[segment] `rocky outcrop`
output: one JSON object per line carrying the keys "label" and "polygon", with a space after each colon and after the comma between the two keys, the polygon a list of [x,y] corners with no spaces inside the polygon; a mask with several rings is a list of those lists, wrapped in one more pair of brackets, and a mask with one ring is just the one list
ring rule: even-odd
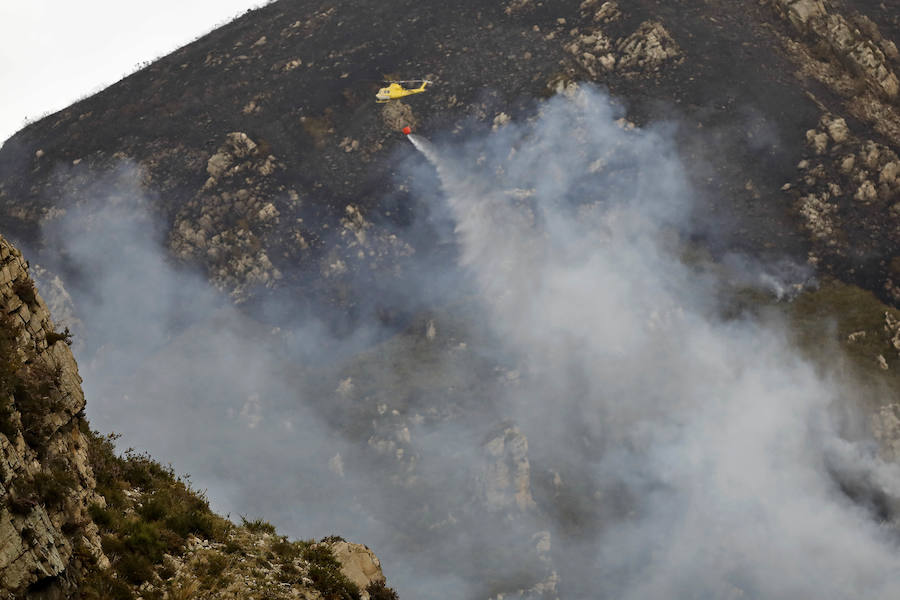
{"label": "rocky outcrop", "polygon": [[[209,278],[218,289],[228,292],[236,301],[245,299],[249,290],[256,286],[270,287],[283,276],[272,263],[266,250],[271,244],[272,233],[278,225],[282,212],[290,211],[299,201],[299,194],[273,182],[269,176],[284,167],[266,147],[258,144],[243,132],[232,132],[227,135],[225,141],[208,160],[206,169],[209,177],[195,198],[178,213],[169,243],[171,250],[181,259],[205,263],[210,271]],[[298,229],[293,234],[298,241],[304,239],[302,230]]]}
{"label": "rocky outcrop", "polygon": [[884,329],[890,341],[891,345],[896,352],[898,358],[900,358],[900,318],[897,317],[886,311],[884,315],[885,319]]}
{"label": "rocky outcrop", "polygon": [[20,597],[28,597],[32,588],[67,590],[71,575],[83,569],[81,556],[90,556],[98,565],[109,565],[100,545],[98,531],[89,514],[91,504],[103,505],[104,501],[96,492],[93,472],[88,462],[87,444],[81,432],[85,402],[75,361],[66,343],[67,335],[56,331],[43,301],[36,291],[21,253],[0,236],[0,308],[3,368],[0,374],[0,546],[0,591]]}
{"label": "rocky outcrop", "polygon": [[813,242],[809,258],[814,264],[869,261],[871,257],[879,257],[879,268],[883,274],[882,294],[895,303],[900,302],[900,291],[897,287],[900,275],[892,270],[900,262],[900,159],[891,147],[870,139],[862,139],[853,134],[843,118],[827,114],[822,117],[817,128],[807,131],[806,139],[809,157],[798,164],[798,179],[786,185],[785,190],[795,196],[796,207]]}
{"label": "rocky outcrop", "polygon": [[774,4],[778,12],[789,21],[797,30],[813,39],[819,51],[829,54],[840,64],[867,84],[872,91],[887,100],[896,99],[900,90],[900,82],[894,70],[894,64],[900,56],[894,42],[883,38],[872,21],[863,16],[850,19],[838,13],[828,0],[776,0]]}
{"label": "rocky outcrop", "polygon": [[632,77],[657,73],[667,63],[681,60],[683,52],[662,23],[655,20],[644,21],[630,34],[616,38],[609,26],[622,18],[622,13],[616,1],[586,0],[580,4],[579,13],[584,27],[570,30],[571,41],[565,45],[565,49],[593,80],[605,73],[617,72],[622,75]]}
{"label": "rocky outcrop", "polygon": [[[819,105],[825,112],[817,127],[806,132],[806,144],[810,155],[798,164],[799,178],[785,187],[795,198],[795,207],[812,241],[809,261],[874,289],[882,298],[896,305],[900,302],[900,199],[900,168],[896,148],[900,141],[900,113],[898,107],[900,55],[894,42],[884,37],[875,23],[863,14],[842,13],[842,5],[828,0],[778,0],[772,3],[776,13],[782,16],[799,35],[794,39],[784,38],[785,48],[798,64],[802,75],[825,84],[842,99],[843,107]],[[847,122],[850,117],[856,118],[855,133]]]}
{"label": "rocky outcrop", "polygon": [[800,66],[800,73],[805,77],[823,83],[843,98],[844,107],[849,114],[870,126],[894,144],[900,144],[900,112],[897,102],[900,97],[900,55],[895,42],[883,36],[878,26],[866,16],[858,13],[841,14],[841,6],[827,0],[775,0],[775,13],[783,17],[799,35],[785,36],[782,41],[788,53]]}
{"label": "rocky outcrop", "polygon": [[330,547],[335,557],[341,564],[341,573],[363,591],[363,600],[368,600],[368,594],[364,591],[371,583],[384,583],[385,579],[381,567],[380,561],[367,546],[347,542],[343,540],[331,542]]}
{"label": "rocky outcrop", "polygon": [[412,128],[416,128],[418,122],[410,105],[401,101],[387,102],[381,109],[381,116],[384,124],[394,131],[399,131],[408,126]]}
{"label": "rocky outcrop", "polygon": [[385,586],[385,580],[379,559],[364,545],[347,542],[339,538],[327,538],[319,542],[291,542],[271,532],[267,523],[253,523],[233,530],[223,543],[193,536],[188,538],[183,554],[165,554],[161,570],[164,576],[141,585],[140,592],[147,594],[215,600],[239,600],[262,596],[271,600],[349,598],[357,591],[359,600],[369,600],[371,586]]}
{"label": "rocky outcrop", "polygon": [[647,21],[641,24],[634,33],[619,41],[616,46],[620,56],[617,61],[617,69],[627,73],[646,73],[658,71],[667,62],[675,59],[683,54],[673,38],[660,22]]}
{"label": "rocky outcrop", "polygon": [[871,426],[873,434],[879,444],[881,456],[886,460],[900,463],[900,404],[892,403],[881,407],[871,418]]}
{"label": "rocky outcrop", "polygon": [[[676,61],[682,56],[682,51],[665,27],[658,21],[644,21],[632,34],[613,41],[604,30],[602,24],[597,24],[586,31],[572,30],[571,35],[574,39],[566,45],[566,51],[570,53],[578,64],[590,74],[591,78],[596,78],[603,72],[617,71],[628,76],[648,75],[659,71],[667,62]],[[618,10],[617,6],[606,3],[594,14],[594,19],[602,23],[614,20]]]}
{"label": "rocky outcrop", "polygon": [[479,479],[483,489],[485,506],[491,512],[504,511],[525,512],[536,507],[531,490],[530,462],[528,456],[528,445],[527,438],[516,426],[504,426],[487,440],[483,447],[488,461]]}

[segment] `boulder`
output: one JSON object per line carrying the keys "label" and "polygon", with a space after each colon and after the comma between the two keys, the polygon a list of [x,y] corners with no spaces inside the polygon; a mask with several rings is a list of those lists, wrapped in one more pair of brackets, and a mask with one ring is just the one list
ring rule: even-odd
{"label": "boulder", "polygon": [[331,548],[334,555],[340,563],[342,574],[359,587],[363,592],[370,583],[386,581],[382,570],[380,561],[367,546],[343,541],[338,541],[331,544]]}

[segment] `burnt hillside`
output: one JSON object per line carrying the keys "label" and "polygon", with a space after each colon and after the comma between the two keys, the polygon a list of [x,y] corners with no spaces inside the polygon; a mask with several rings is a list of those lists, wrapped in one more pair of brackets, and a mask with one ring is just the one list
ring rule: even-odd
{"label": "burnt hillside", "polygon": [[[490,127],[498,116],[528,113],[560,81],[595,81],[627,106],[629,119],[641,125],[661,120],[678,123],[683,155],[703,201],[697,214],[708,245],[804,259],[812,243],[824,266],[892,300],[890,254],[897,246],[893,187],[877,202],[831,201],[847,231],[825,242],[807,222],[797,193],[780,189],[801,177],[796,165],[817,151],[806,139],[825,113],[845,117],[855,139],[895,147],[895,95],[877,87],[877,77],[892,73],[898,58],[884,44],[897,29],[896,20],[877,3],[687,1],[677,3],[541,2],[513,0],[505,3],[339,2],[276,2],[248,14],[148,66],[98,94],[31,125],[6,142],[0,154],[0,197],[5,231],[35,245],[42,220],[52,220],[55,210],[86,201],[85,182],[125,161],[138,167],[140,184],[167,225],[165,240],[177,257],[202,264],[220,287],[244,297],[250,288],[303,282],[307,290],[319,288],[322,258],[335,251],[352,270],[368,270],[346,246],[345,228],[376,225],[372,232],[398,233],[401,243],[371,234],[369,251],[393,265],[402,264],[409,243],[418,252],[428,252],[429,207],[411,203],[402,184],[391,177],[406,141],[397,132],[406,123],[424,134],[441,137],[474,127]],[[372,101],[381,77],[430,77],[437,83],[429,93],[381,108]],[[851,39],[828,41],[837,18]],[[854,47],[873,46],[876,54],[855,62]],[[855,181],[841,193],[851,198],[862,181]],[[837,151],[854,151],[849,139]]]}

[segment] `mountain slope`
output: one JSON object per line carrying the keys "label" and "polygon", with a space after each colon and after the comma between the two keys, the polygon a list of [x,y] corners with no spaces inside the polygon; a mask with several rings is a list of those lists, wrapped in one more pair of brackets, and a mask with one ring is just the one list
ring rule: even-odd
{"label": "mountain slope", "polygon": [[[776,1],[753,4],[695,0],[670,9],[657,3],[564,2],[551,5],[518,0],[502,5],[401,3],[277,2],[251,12],[97,94],[22,130],[0,152],[0,199],[7,231],[35,244],[40,224],[91,195],[82,184],[126,160],[138,167],[156,213],[163,218],[166,242],[177,257],[203,265],[214,283],[242,298],[257,286],[303,287],[305,296],[333,297],[348,276],[337,272],[329,283],[321,280],[329,265],[339,258],[353,273],[402,271],[410,251],[431,252],[427,206],[415,205],[390,177],[397,164],[398,129],[407,123],[431,133],[489,126],[498,118],[529,110],[535,98],[562,78],[594,80],[625,101],[635,122],[676,118],[702,203],[697,212],[712,246],[724,243],[760,254],[789,254],[802,259],[809,249],[839,276],[893,299],[891,249],[898,246],[893,187],[887,187],[878,200],[851,201],[858,189],[867,190],[866,175],[851,174],[854,184],[841,186],[840,198],[829,199],[839,232],[823,238],[809,221],[810,203],[780,188],[799,179],[794,166],[821,151],[806,139],[824,113],[846,117],[855,140],[894,147],[897,54],[888,37],[897,27],[876,3],[861,16],[840,2]],[[437,82],[430,93],[378,108],[371,99],[380,77],[431,77]],[[367,242],[353,242],[353,218],[370,225]],[[374,265],[357,257],[359,248],[381,259]]]}

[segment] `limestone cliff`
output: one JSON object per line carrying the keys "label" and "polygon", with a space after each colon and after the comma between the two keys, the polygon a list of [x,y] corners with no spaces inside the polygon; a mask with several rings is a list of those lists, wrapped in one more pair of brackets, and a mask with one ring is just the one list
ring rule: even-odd
{"label": "limestone cliff", "polygon": [[99,531],[87,512],[92,504],[103,505],[105,501],[95,492],[95,481],[87,454],[88,444],[81,432],[85,402],[75,361],[66,343],[67,335],[56,331],[43,301],[37,293],[27,271],[28,266],[19,251],[0,238],[0,302],[2,306],[0,397],[0,546],[0,589],[17,596],[27,595],[33,590],[70,589],[70,573],[81,568],[81,560],[75,555],[87,553],[102,566],[109,566],[100,546]]}

